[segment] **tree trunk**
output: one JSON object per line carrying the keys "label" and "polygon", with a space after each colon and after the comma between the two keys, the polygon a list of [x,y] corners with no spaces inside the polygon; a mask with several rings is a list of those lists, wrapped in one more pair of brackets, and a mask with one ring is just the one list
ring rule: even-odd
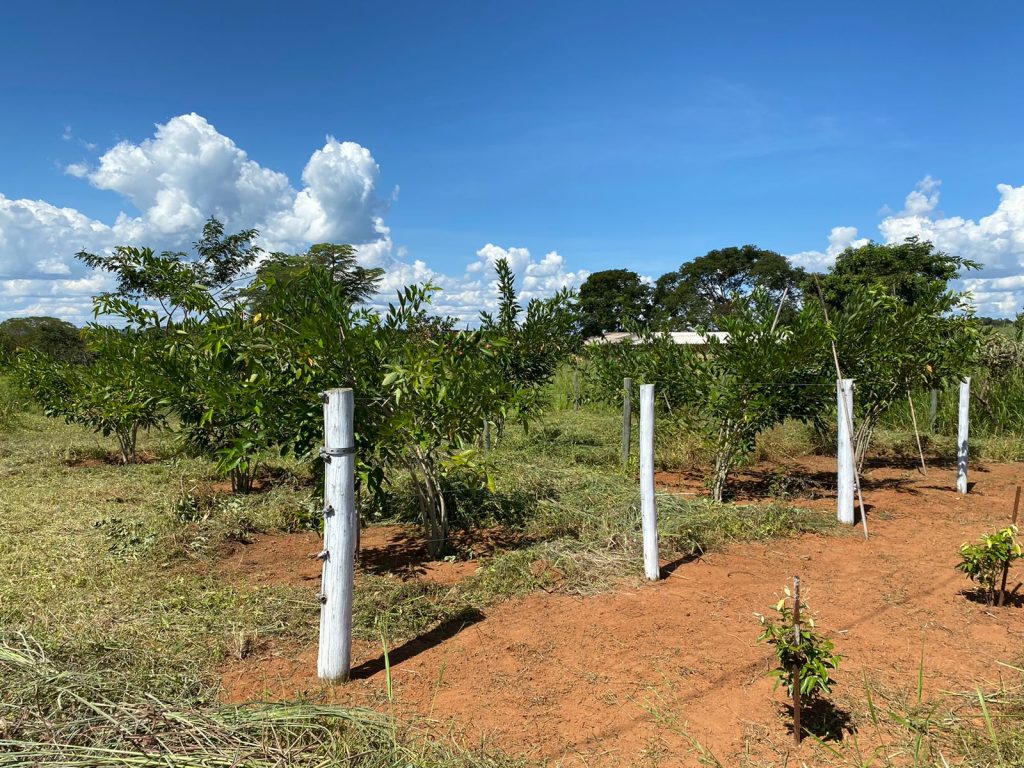
{"label": "tree trunk", "polygon": [[247,465],[245,469],[239,468],[232,469],[230,475],[233,493],[247,494],[252,492],[255,478],[258,468],[258,462],[253,462]]}
{"label": "tree trunk", "polygon": [[128,464],[136,463],[137,455],[136,449],[138,425],[136,424],[129,429],[123,430],[116,430],[115,433],[118,440],[122,464]]}
{"label": "tree trunk", "polygon": [[430,459],[417,452],[415,459],[410,459],[407,463],[419,504],[423,526],[427,535],[427,549],[432,557],[440,557],[448,548],[448,524],[446,503],[436,469]]}
{"label": "tree trunk", "polygon": [[724,497],[724,489],[727,481],[732,459],[733,447],[729,427],[724,425],[720,430],[716,444],[715,455],[715,461],[712,479],[712,494],[713,500],[720,503]]}

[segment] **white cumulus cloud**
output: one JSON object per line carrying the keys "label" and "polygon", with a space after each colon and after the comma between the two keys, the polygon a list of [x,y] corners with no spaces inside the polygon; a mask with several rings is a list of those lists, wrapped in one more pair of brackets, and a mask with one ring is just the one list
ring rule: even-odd
{"label": "white cumulus cloud", "polygon": [[[1008,317],[1024,310],[1024,185],[1017,187],[1005,183],[995,186],[1000,199],[993,212],[976,220],[939,212],[941,181],[926,175],[906,197],[901,211],[887,215],[879,224],[880,242],[898,243],[912,236],[931,241],[939,249],[981,263],[981,270],[965,274],[961,286],[971,292],[980,315]],[[833,227],[826,251],[805,251],[789,256],[795,264],[818,271],[827,269],[847,246],[857,247],[867,242],[867,238],[858,238],[856,227]]]}
{"label": "white cumulus cloud", "polygon": [[[79,251],[103,252],[123,243],[179,250],[196,239],[206,218],[216,215],[230,232],[251,227],[260,230],[260,245],[266,249],[296,252],[316,242],[344,242],[356,245],[361,263],[386,269],[381,298],[385,302],[396,289],[412,282],[433,282],[444,289],[436,298],[436,308],[470,322],[480,310],[493,306],[493,262],[501,256],[510,259],[525,299],[548,294],[563,286],[581,283],[587,273],[568,271],[561,255],[552,251],[536,261],[524,247],[502,248],[489,243],[479,250],[462,275],[443,275],[395,245],[384,219],[398,192],[380,193],[380,168],[368,148],[327,135],[323,146],[312,151],[296,188],[285,174],[263,166],[200,115],[193,113],[171,118],[141,142],[123,140],[93,160],[64,164],[63,173],[120,196],[127,206],[112,222],[93,219],[74,209],[57,207],[44,200],[0,198],[0,317],[49,313],[80,324],[91,318],[90,296],[109,287],[109,276],[93,273],[73,257]],[[93,145],[76,138],[69,125],[62,137],[94,150]]]}

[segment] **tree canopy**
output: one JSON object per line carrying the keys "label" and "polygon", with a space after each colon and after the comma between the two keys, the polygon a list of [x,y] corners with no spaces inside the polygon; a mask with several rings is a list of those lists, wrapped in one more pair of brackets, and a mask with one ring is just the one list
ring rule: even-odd
{"label": "tree canopy", "polygon": [[786,289],[790,289],[791,295],[796,292],[804,277],[802,269],[794,268],[782,254],[751,245],[713,250],[698,258],[681,265],[679,269],[662,275],[657,281],[654,293],[654,301],[658,323],[672,330],[685,330],[703,327],[719,330],[723,318],[734,310],[737,300],[749,295],[757,288],[761,289],[769,299],[777,303]]}
{"label": "tree canopy", "polygon": [[637,273],[626,269],[614,269],[592,273],[580,287],[577,306],[580,333],[584,338],[622,330],[628,325],[646,323],[650,318],[652,306],[652,289]]}
{"label": "tree canopy", "polygon": [[842,307],[858,288],[879,288],[906,304],[912,305],[921,301],[933,301],[936,288],[944,291],[948,282],[959,278],[962,270],[978,269],[981,265],[976,262],[937,250],[930,241],[921,240],[917,236],[908,238],[903,243],[883,244],[872,242],[856,248],[850,247],[842,252],[829,272],[819,277],[826,300],[831,307]]}
{"label": "tree canopy", "polygon": [[22,351],[37,352],[64,363],[80,363],[89,360],[89,353],[82,338],[80,330],[70,323],[53,317],[38,316],[36,317],[10,318],[0,323],[0,359],[9,358]]}
{"label": "tree canopy", "polygon": [[268,287],[273,286],[282,290],[298,287],[299,282],[308,276],[311,268],[319,268],[325,271],[350,298],[353,304],[363,303],[375,294],[385,270],[379,268],[367,268],[358,264],[354,247],[347,244],[318,243],[310,247],[307,252],[297,255],[275,252],[257,268],[256,278],[245,292],[248,303],[253,311],[260,311],[266,305]]}

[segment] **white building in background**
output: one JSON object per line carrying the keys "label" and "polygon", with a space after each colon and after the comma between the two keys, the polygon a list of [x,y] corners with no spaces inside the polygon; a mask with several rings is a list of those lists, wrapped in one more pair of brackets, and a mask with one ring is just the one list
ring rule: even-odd
{"label": "white building in background", "polygon": [[[709,332],[705,334],[693,331],[685,331],[681,332],[668,332],[667,334],[676,345],[692,345],[701,346],[706,345],[708,337],[714,337],[724,342],[728,340],[729,336],[728,332]],[[627,340],[633,344],[641,340],[636,334],[625,332],[615,332],[589,338],[585,341],[586,345],[606,343],[620,343]]]}

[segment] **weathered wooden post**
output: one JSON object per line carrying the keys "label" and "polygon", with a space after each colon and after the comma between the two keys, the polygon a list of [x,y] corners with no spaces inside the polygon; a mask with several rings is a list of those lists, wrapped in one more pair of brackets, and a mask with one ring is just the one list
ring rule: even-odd
{"label": "weathered wooden post", "polygon": [[852,432],[853,397],[853,379],[838,379],[837,384],[837,410],[838,414],[837,451],[838,478],[837,511],[838,520],[842,523],[851,525],[855,523],[854,504],[855,478],[855,462]]}
{"label": "weathered wooden post", "polygon": [[625,378],[623,385],[623,413],[622,436],[622,465],[625,469],[628,466],[631,449],[631,414],[632,410],[631,401],[631,395],[633,383],[632,378]]}
{"label": "weathered wooden post", "polygon": [[355,448],[353,423],[354,409],[353,390],[347,389],[331,389],[322,395],[324,402],[324,427],[325,445],[320,454],[325,463],[324,510],[324,547],[319,557],[323,562],[321,591],[319,597],[321,603],[320,632],[317,665],[318,677],[333,682],[347,680],[350,672],[354,560],[358,529],[354,491]]}
{"label": "weathered wooden post", "polygon": [[640,486],[644,565],[645,574],[647,579],[654,581],[660,579],[660,570],[654,473],[654,427],[655,417],[654,400],[655,396],[654,385],[645,384],[640,386]]}
{"label": "weathered wooden post", "polygon": [[930,391],[929,416],[929,432],[934,434],[937,414],[937,406],[938,390],[933,387]]}
{"label": "weathered wooden post", "polygon": [[968,490],[967,474],[968,470],[969,409],[971,377],[967,377],[961,381],[959,395],[957,454],[957,491],[962,494],[966,494]]}
{"label": "weathered wooden post", "polygon": [[[1003,566],[1002,573],[1001,584],[996,605],[1001,607],[1004,603],[1006,595],[1006,588],[1008,576],[1009,562],[1005,562]],[[1016,527],[1022,493],[1022,487],[1018,485],[1015,492],[1015,496],[1011,522],[1011,526]]]}
{"label": "weathered wooden post", "polygon": [[483,422],[482,441],[485,451],[489,452],[491,448],[491,444],[490,421],[486,416]]}
{"label": "weathered wooden post", "polygon": [[[801,719],[801,667],[797,661],[794,665],[792,672],[793,682],[793,690],[792,694],[793,708],[794,744],[799,747],[802,738]],[[794,644],[799,648],[801,641],[800,594],[800,580],[798,575],[793,577],[793,591],[794,607],[793,614]]]}

